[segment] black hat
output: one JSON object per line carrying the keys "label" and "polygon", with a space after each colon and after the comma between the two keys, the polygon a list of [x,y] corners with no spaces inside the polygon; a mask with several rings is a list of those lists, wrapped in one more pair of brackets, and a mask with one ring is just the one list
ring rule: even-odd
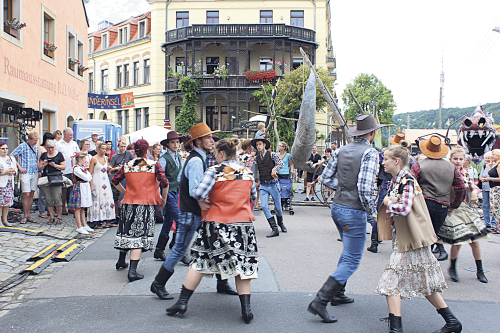
{"label": "black hat", "polygon": [[259,136],[251,141],[251,145],[256,149],[257,149],[256,144],[259,141],[261,141],[265,143],[265,146],[266,150],[270,148],[270,142],[262,136]]}

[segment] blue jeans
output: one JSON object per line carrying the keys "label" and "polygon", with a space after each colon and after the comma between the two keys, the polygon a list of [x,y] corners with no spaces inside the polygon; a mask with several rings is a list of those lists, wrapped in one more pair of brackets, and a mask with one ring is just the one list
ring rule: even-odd
{"label": "blue jeans", "polygon": [[359,266],[362,256],[366,238],[367,213],[363,210],[359,210],[346,206],[333,203],[331,207],[331,214],[334,221],[341,236],[343,244],[343,251],[339,259],[337,267],[331,276],[341,284],[345,284],[350,276],[356,271]]}
{"label": "blue jeans", "polygon": [[[378,197],[377,206],[377,212],[382,204],[385,197],[387,195],[388,189],[381,188]],[[372,232],[375,231],[377,231],[377,222],[370,216],[368,216],[368,222],[371,224],[372,228]]]}
{"label": "blue jeans", "polygon": [[162,228],[160,234],[164,236],[168,239],[170,230],[172,226],[174,220],[178,222],[179,218],[180,210],[177,203],[178,201],[178,192],[169,191],[167,196],[167,200],[163,212],[163,220],[164,220]]}
{"label": "blue jeans", "polygon": [[492,226],[497,227],[498,224],[493,215],[490,215],[490,192],[488,191],[482,191],[483,197],[482,207],[483,209],[483,215],[485,223],[487,227],[491,227]]}
{"label": "blue jeans", "polygon": [[163,265],[168,271],[173,272],[175,266],[179,261],[186,253],[191,244],[194,235],[200,227],[201,223],[201,215],[196,215],[192,213],[188,212],[184,212],[180,211],[179,218],[176,222],[176,240],[174,245],[167,258]]}
{"label": "blue jeans", "polygon": [[262,209],[267,219],[271,218],[273,216],[269,209],[269,196],[271,196],[273,200],[275,208],[276,214],[278,216],[282,216],[281,198],[280,193],[278,188],[279,184],[278,181],[272,181],[274,182],[264,183],[261,182],[259,190]]}

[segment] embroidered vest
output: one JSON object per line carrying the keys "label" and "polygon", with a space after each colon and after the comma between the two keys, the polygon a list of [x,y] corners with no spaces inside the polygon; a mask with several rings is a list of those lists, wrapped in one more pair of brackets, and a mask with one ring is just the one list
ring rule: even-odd
{"label": "embroidered vest", "polygon": [[161,203],[161,198],[159,188],[159,183],[156,178],[155,169],[156,162],[154,161],[140,158],[136,158],[123,165],[126,181],[126,192],[122,203],[127,204],[150,205],[156,205]]}

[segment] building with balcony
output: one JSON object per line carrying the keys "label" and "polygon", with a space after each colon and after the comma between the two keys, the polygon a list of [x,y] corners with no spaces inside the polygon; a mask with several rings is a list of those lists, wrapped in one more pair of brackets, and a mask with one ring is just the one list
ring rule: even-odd
{"label": "building with balcony", "polygon": [[[303,48],[315,66],[322,66],[335,75],[335,57],[333,52],[330,31],[330,0],[270,0],[242,1],[220,0],[213,1],[189,0],[148,0],[152,7],[152,18],[157,27],[152,30],[152,46],[161,45],[164,59],[163,64],[157,59],[157,75],[163,69],[164,116],[172,122],[180,111],[182,102],[182,93],[178,86],[178,78],[188,75],[202,79],[200,98],[197,106],[200,120],[205,122],[213,129],[230,130],[239,122],[253,116],[245,110],[266,113],[266,110],[253,95],[254,90],[260,89],[261,81],[249,81],[245,76],[245,71],[274,70],[278,79],[301,65],[303,60],[299,48]],[[327,124],[326,112],[318,112],[316,121]],[[327,127],[319,125],[317,129],[327,135]],[[157,48],[153,52],[159,57]]]}
{"label": "building with balcony", "polygon": [[[88,29],[88,22],[83,0],[65,1],[63,7],[60,0],[3,0],[0,15],[1,28],[0,35],[1,64],[0,79],[0,102],[14,104],[27,108],[31,108],[42,113],[42,118],[34,130],[41,134],[70,126],[74,120],[86,118],[86,102],[87,98],[86,75],[87,62],[85,37]],[[10,139],[12,149],[17,142],[14,126],[4,114],[0,114],[0,137]]]}

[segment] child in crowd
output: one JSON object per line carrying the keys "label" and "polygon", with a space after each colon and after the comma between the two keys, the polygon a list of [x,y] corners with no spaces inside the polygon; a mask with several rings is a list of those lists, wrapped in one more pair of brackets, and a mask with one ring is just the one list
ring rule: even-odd
{"label": "child in crowd", "polygon": [[92,205],[92,190],[89,182],[93,179],[90,173],[86,168],[85,164],[87,160],[87,153],[76,152],[75,155],[75,159],[76,165],[73,171],[73,181],[74,185],[70,197],[68,205],[68,209],[76,209],[74,214],[77,225],[77,232],[81,234],[88,234],[94,230],[87,225],[86,226],[85,217],[86,208],[90,208]]}

